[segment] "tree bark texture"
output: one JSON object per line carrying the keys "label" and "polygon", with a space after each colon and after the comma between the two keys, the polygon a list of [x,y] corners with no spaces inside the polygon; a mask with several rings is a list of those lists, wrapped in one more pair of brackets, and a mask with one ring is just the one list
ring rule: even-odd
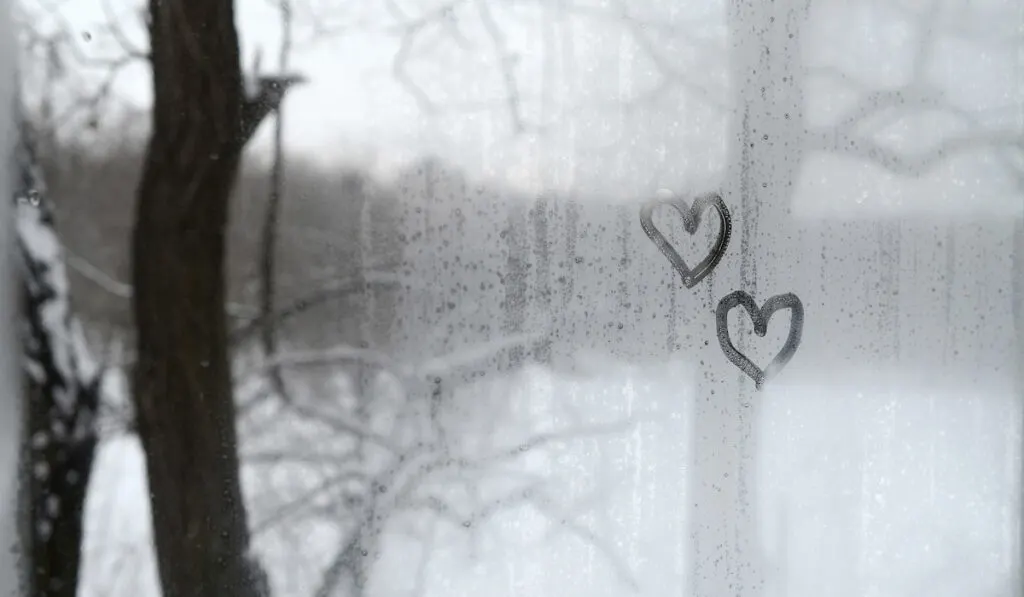
{"label": "tree bark texture", "polygon": [[[26,516],[28,553],[31,565],[26,595],[33,597],[73,597],[77,595],[80,573],[85,501],[97,443],[95,432],[91,431],[72,442],[48,441],[42,445],[36,444],[27,454],[24,463],[32,465],[25,471],[28,493],[22,516]],[[29,438],[37,438],[53,424],[53,415],[46,406],[51,400],[45,383],[41,384],[27,378],[27,428],[33,431]],[[95,396],[98,386],[83,389]]]}
{"label": "tree bark texture", "polygon": [[255,594],[247,563],[248,530],[239,477],[239,464],[225,312],[225,243],[229,196],[237,174],[243,142],[242,109],[244,99],[233,0],[149,0],[154,100],[151,135],[137,192],[132,247],[133,314],[137,328],[137,362],[133,372],[133,393],[147,466],[159,576],[165,597],[229,597]]}

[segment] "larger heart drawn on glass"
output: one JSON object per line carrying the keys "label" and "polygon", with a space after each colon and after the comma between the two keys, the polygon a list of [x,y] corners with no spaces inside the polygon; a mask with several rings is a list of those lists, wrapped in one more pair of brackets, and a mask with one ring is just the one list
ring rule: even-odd
{"label": "larger heart drawn on glass", "polygon": [[[666,199],[656,199],[648,202],[641,208],[640,219],[643,230],[670,262],[675,270],[679,273],[685,286],[690,289],[700,283],[722,259],[731,236],[731,216],[721,196],[715,193],[698,197],[690,207],[682,198]],[[721,224],[717,239],[709,254],[691,271],[674,247],[671,246],[662,233],[653,224],[653,211],[660,205],[666,205],[671,207],[682,217],[684,230],[691,235],[695,234],[700,223],[703,212],[710,207],[717,212]]]}
{"label": "larger heart drawn on glass", "polygon": [[[758,390],[787,364],[794,355],[801,340],[804,312],[802,302],[795,294],[789,293],[771,297],[759,310],[752,296],[742,291],[736,291],[721,299],[718,305],[716,317],[717,323],[717,334],[721,347],[728,359],[742,371],[754,380]],[[736,306],[743,306],[749,314],[753,322],[755,332],[760,338],[766,335],[768,322],[776,311],[788,308],[792,310],[790,332],[785,345],[766,369],[761,370],[748,358],[737,350],[731,340],[728,329],[728,312]]]}

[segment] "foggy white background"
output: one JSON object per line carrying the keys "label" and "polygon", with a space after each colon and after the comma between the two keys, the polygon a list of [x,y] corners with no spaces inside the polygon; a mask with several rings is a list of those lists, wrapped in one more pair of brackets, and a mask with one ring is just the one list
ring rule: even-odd
{"label": "foggy white background", "polygon": [[[361,163],[385,177],[421,154],[437,154],[477,178],[500,181],[530,194],[551,190],[590,206],[590,238],[578,248],[589,266],[619,241],[633,265],[578,275],[575,299],[556,317],[537,310],[526,317],[527,333],[554,323],[578,355],[574,371],[534,364],[513,375],[497,373],[452,398],[461,440],[470,444],[502,439],[495,430],[527,419],[534,428],[571,420],[559,408],[571,403],[591,421],[640,416],[636,427],[618,436],[577,440],[532,455],[517,465],[551,479],[547,489],[565,514],[515,507],[473,527],[410,532],[400,520],[389,524],[365,594],[374,596],[481,595],[690,596],[692,441],[717,449],[716,436],[694,413],[707,371],[736,376],[716,345],[695,324],[703,311],[669,297],[684,291],[659,253],[640,231],[636,211],[660,187],[685,195],[722,187],[729,168],[738,84],[724,4],[643,1],[587,3],[489,2],[517,61],[522,118],[534,129],[513,137],[507,94],[481,19],[460,17],[458,35],[438,26],[423,34],[408,70],[444,113],[429,118],[391,71],[399,44],[394,19],[382,1],[336,9],[311,2],[323,27],[337,31],[295,49],[291,67],[312,79],[286,102],[286,150],[332,164]],[[807,148],[789,195],[793,219],[811,227],[784,252],[756,242],[752,250],[780,261],[766,270],[786,274],[760,281],[756,302],[795,289],[809,309],[801,347],[788,367],[753,399],[758,401],[759,556],[768,596],[1010,596],[1019,592],[1021,431],[1020,354],[1015,352],[1010,285],[1013,225],[1024,216],[1023,155],[1000,140],[1024,132],[1024,9],[1009,1],[906,2],[814,0],[802,32],[806,127],[832,131],[868,95],[921,81],[947,107],[870,115],[855,128],[883,148],[905,155],[927,155],[944,142],[968,133],[978,138],[912,174],[851,154]],[[83,596],[156,595],[142,457],[134,439],[114,439],[100,449],[87,515]],[[255,540],[273,575],[275,595],[311,595],[337,543],[337,531],[321,521],[299,520]],[[275,70],[278,18],[271,2],[238,1],[245,65],[261,45],[264,70]],[[432,357],[460,343],[425,319],[405,332],[401,353]],[[896,262],[843,247],[876,241],[862,232],[900,219]],[[59,10],[81,33],[99,32],[106,15],[101,3],[65,2]],[[116,84],[124,109],[146,107],[148,74],[132,66]],[[244,473],[250,497],[305,483],[302,469],[285,478],[262,476],[256,467]],[[778,350],[788,319],[782,314],[748,353],[762,366]],[[439,269],[432,239],[406,249],[428,283]],[[116,6],[129,38],[145,46],[133,7]],[[665,320],[678,324],[676,348],[660,349]],[[624,315],[618,279],[645,313]],[[477,318],[498,320],[497,299],[487,295]],[[501,228],[503,213],[492,222],[469,222],[474,234]],[[405,3],[409,15],[427,14],[436,3]],[[704,311],[737,286],[725,279]],[[110,38],[94,33],[88,51],[102,52]],[[254,151],[266,151],[271,127],[263,127]],[[601,223],[633,231],[614,241]],[[726,260],[740,261],[738,229]],[[876,318],[891,317],[896,329],[877,331]],[[437,345],[422,339],[424,330],[440,330]],[[297,38],[310,37],[309,22],[298,21]],[[565,248],[553,239],[549,248],[556,263]],[[892,289],[873,282],[899,274]],[[254,496],[253,521],[266,514]],[[625,4],[633,21],[616,15]],[[710,400],[736,400],[720,392]],[[694,349],[706,337],[711,349]]]}

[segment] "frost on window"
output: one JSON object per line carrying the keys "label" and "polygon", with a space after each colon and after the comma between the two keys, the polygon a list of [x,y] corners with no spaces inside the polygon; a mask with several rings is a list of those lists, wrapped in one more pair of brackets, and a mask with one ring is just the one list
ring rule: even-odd
{"label": "frost on window", "polygon": [[[1011,1],[746,0],[700,3],[653,0],[404,1],[353,3],[235,3],[249,88],[302,80],[276,96],[282,111],[252,133],[232,199],[226,271],[240,459],[254,555],[263,563],[269,594],[368,597],[399,595],[575,596],[1010,596],[1021,587],[1021,405],[1024,398],[1024,141],[1021,12]],[[148,119],[147,30],[132,13],[82,5],[51,10],[23,0],[34,27],[26,45],[25,95],[41,130],[83,326],[103,340],[101,364],[111,370],[112,420],[126,399],[132,340],[129,236]],[[128,424],[103,436],[88,504],[82,585],[84,595],[156,595],[144,460]],[[69,21],[92,36],[72,44],[59,34]]]}

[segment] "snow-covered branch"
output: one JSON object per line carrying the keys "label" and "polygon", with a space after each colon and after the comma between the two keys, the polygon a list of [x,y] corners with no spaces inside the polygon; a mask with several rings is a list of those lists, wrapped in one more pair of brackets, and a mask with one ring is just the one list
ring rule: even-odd
{"label": "snow-covered branch", "polygon": [[24,140],[19,152],[20,187],[14,195],[17,244],[21,269],[24,306],[22,332],[24,367],[29,379],[27,402],[31,476],[28,489],[32,523],[30,541],[31,595],[73,595],[77,584],[84,502],[97,442],[97,421],[103,372],[90,354],[81,324],[71,311],[69,286],[61,246],[54,227],[52,207],[32,155]]}
{"label": "snow-covered branch", "polygon": [[[16,196],[17,237],[29,307],[25,367],[30,376],[38,383],[53,383],[55,405],[63,418],[73,419],[79,416],[78,392],[82,386],[90,385],[99,375],[98,367],[89,354],[81,324],[71,313],[68,281],[59,243],[53,224],[51,208],[43,195],[34,190]],[[55,435],[60,436],[61,431],[54,429]]]}

